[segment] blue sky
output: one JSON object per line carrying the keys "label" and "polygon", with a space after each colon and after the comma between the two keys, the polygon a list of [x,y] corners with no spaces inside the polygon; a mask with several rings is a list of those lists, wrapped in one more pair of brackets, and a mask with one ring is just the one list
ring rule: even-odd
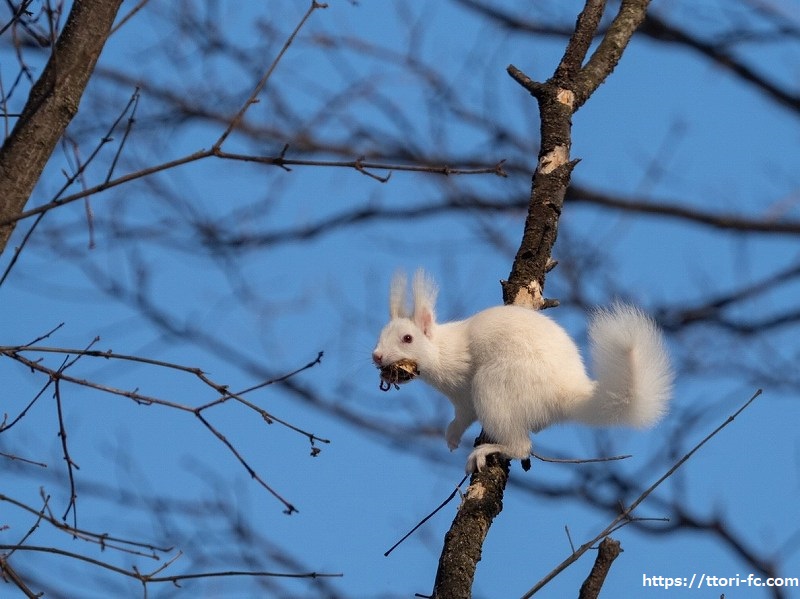
{"label": "blue sky", "polygon": [[[265,480],[300,510],[291,517],[191,415],[72,387],[63,389],[71,455],[76,462],[79,525],[171,545],[172,526],[185,529],[187,519],[173,514],[168,526],[120,500],[98,498],[95,484],[192,501],[226,499],[255,531],[312,571],[344,573],[329,583],[341,597],[406,597],[431,591],[442,540],[458,503],[453,502],[387,559],[382,553],[447,496],[460,478],[468,448],[449,453],[439,432],[451,416],[448,402],[418,382],[382,394],[369,355],[387,314],[388,281],[396,268],[427,267],[441,283],[439,317],[460,318],[501,301],[498,280],[508,275],[513,254],[485,241],[489,230],[515,250],[523,220],[521,213],[477,217],[469,214],[378,221],[280,245],[221,253],[200,246],[193,222],[219,223],[240,234],[290,230],[363,206],[394,208],[429,204],[452,192],[502,198],[527,197],[530,175],[449,177],[396,172],[383,184],[352,170],[297,166],[293,170],[206,159],[93,197],[96,249],[89,250],[84,205],[79,201],[49,214],[0,292],[2,345],[22,344],[65,322],[47,345],[81,348],[99,335],[96,347],[198,367],[237,390],[301,366],[324,350],[323,362],[294,379],[330,408],[325,412],[274,385],[248,396],[267,411],[332,442],[312,459],[307,438],[228,403],[209,415]],[[504,159],[533,168],[538,133],[534,101],[504,73],[511,62],[538,79],[552,73],[564,40],[528,38],[494,28],[454,3],[333,3],[314,13],[247,117],[251,125],[286,132],[292,115],[332,142],[352,139],[355,153],[391,152],[401,142],[430,155],[480,156],[490,165]],[[796,116],[687,50],[637,39],[613,74],[574,118],[573,156],[582,158],[573,181],[603,190],[755,217],[771,214],[797,220],[799,127]],[[537,435],[533,445],[544,454],[595,455],[601,442],[612,452],[635,455],[623,468],[647,486],[666,470],[665,440],[679,438],[677,453],[688,450],[763,386],[764,394],[640,508],[640,515],[660,518],[669,499],[682,496],[694,515],[723,517],[756,552],[775,559],[783,576],[800,576],[797,536],[800,447],[797,434],[796,326],[754,339],[699,325],[668,337],[680,373],[671,417],[652,431],[593,431],[575,426],[560,426]],[[571,297],[572,256],[596,251],[601,263],[580,275],[587,302],[605,304],[620,294],[648,309],[691,305],[711,293],[727,293],[797,262],[795,239],[757,234],[742,238],[693,224],[567,204],[554,256],[565,262],[548,277],[547,296]],[[99,65],[169,89],[204,107],[238,107],[306,9],[305,3],[207,4],[221,31],[239,40],[254,68],[240,68],[221,58],[205,62],[174,21],[169,3],[152,3],[110,39]],[[520,596],[570,553],[565,525],[577,546],[604,528],[614,514],[585,506],[578,498],[549,500],[529,489],[577,483],[582,467],[537,463],[527,474],[514,467],[501,514],[490,531],[476,577],[475,597]],[[702,535],[650,535],[631,526],[616,533],[624,549],[603,590],[608,597],[664,595],[662,589],[641,589],[642,576],[748,575],[748,566]],[[37,506],[43,484],[60,516],[68,499],[53,401],[48,392],[17,427],[0,435],[0,450],[49,463],[46,471],[4,461],[1,492]],[[222,130],[219,123],[178,124],[168,120],[155,92],[145,87],[119,174],[209,147]],[[443,111],[434,87],[395,64],[318,43],[325,36],[356,37],[401,55],[409,49],[459,90],[463,107],[517,134],[526,146],[509,156],[481,129]],[[216,395],[186,374],[83,358],[74,368],[77,375],[189,405],[212,401]],[[99,78],[91,85],[72,130],[85,156],[133,91]],[[231,547],[221,542],[223,516],[190,536],[171,572],[242,567]],[[100,598],[111,590],[138,597],[139,585],[45,556],[28,566],[81,573],[66,594]],[[0,377],[7,382],[0,413],[17,414],[45,381],[2,359]],[[797,71],[797,42],[747,46],[747,59],[760,66],[770,60],[779,79]],[[152,586],[150,596],[254,596],[253,581],[239,580],[176,589]],[[141,291],[182,330],[207,336],[170,336],[117,293],[115,286]],[[233,136],[224,149],[267,154],[302,146],[301,130],[291,138]],[[797,282],[738,308],[747,317],[781,312],[797,304]],[[574,595],[592,564],[587,555],[536,596]],[[31,516],[0,504],[1,543],[17,539],[32,525]],[[58,150],[29,205],[43,204],[60,184],[66,157]],[[586,315],[568,303],[551,314],[583,345]],[[93,554],[93,548],[41,527],[30,541]],[[292,571],[254,542],[247,568]],[[712,2],[696,26],[701,33],[733,16]],[[306,580],[283,582],[276,596],[316,596]],[[530,8],[533,19],[567,10],[563,3],[541,2]],[[387,439],[380,429],[422,426],[430,433]],[[769,597],[752,589],[718,589],[703,596]],[[333,414],[336,406],[377,425],[372,432]],[[684,19],[686,7],[655,1],[653,11]],[[0,68],[5,83],[16,71],[5,40]],[[212,546],[217,563],[191,563],[199,545]],[[114,153],[107,151],[86,179],[100,181]],[[692,428],[684,429],[679,416],[691,410],[700,415]],[[654,180],[644,174],[655,160],[663,174]],[[100,554],[129,568],[131,557]],[[777,8],[796,15],[797,2],[783,2]],[[164,40],[173,40],[171,58],[163,54]],[[670,598],[696,594],[672,589]]]}

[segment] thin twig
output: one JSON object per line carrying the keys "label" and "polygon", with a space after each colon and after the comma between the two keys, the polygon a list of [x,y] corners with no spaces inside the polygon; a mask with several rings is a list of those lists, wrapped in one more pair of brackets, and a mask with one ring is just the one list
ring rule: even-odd
{"label": "thin twig", "polygon": [[[230,153],[210,149],[197,151],[179,158],[133,172],[64,197],[52,200],[46,203],[0,220],[0,227],[12,224],[25,219],[45,213],[51,210],[71,203],[129,182],[211,157],[234,160],[255,162],[282,167],[286,165],[341,168],[351,168],[357,170],[357,161],[328,161],[296,159],[298,160],[284,159],[279,156],[250,156]],[[502,167],[503,160],[491,166],[475,168],[456,168],[443,165],[421,165],[378,163],[362,163],[363,168],[367,168],[391,171],[424,172],[446,175],[484,175],[489,174],[502,177],[508,176]]]}
{"label": "thin twig", "polygon": [[276,422],[307,437],[313,446],[316,440],[329,445],[331,440],[319,437],[267,412],[267,411],[242,397],[246,393],[277,383],[285,381],[298,374],[321,363],[323,352],[319,352],[316,359],[301,367],[282,376],[265,381],[236,393],[227,391],[226,387],[217,385],[203,376],[202,380],[224,395],[214,401],[197,408],[198,412],[220,404],[229,399],[233,399],[256,412],[269,424]]}
{"label": "thin twig", "polygon": [[566,524],[565,527],[565,532],[571,549],[574,554],[575,551],[575,547],[570,533],[569,528]]}
{"label": "thin twig", "polygon": [[230,122],[213,146],[212,150],[218,150],[233,131],[238,125],[251,105],[257,102],[257,97],[263,89],[272,74],[301,29],[314,11],[320,8],[327,8],[327,4],[322,3],[312,0],[309,8],[293,31],[285,42],[282,48],[248,98]]}
{"label": "thin twig", "polygon": [[[72,168],[74,175],[71,177],[67,175],[68,180],[76,180],[80,182],[81,188],[85,190],[87,186],[85,175],[85,166],[82,162],[80,154],[80,148],[78,143],[66,136],[62,140],[63,151],[69,163],[69,153],[66,146],[69,145],[74,161]],[[94,238],[94,213],[91,206],[91,196],[84,197],[84,207],[89,235],[88,249],[94,249],[95,245]],[[107,142],[102,140],[101,145]]]}
{"label": "thin twig", "polygon": [[123,149],[135,122],[135,117],[138,106],[140,94],[140,88],[136,87],[128,104],[123,112],[120,116],[117,122],[121,119],[123,114],[130,110],[130,115],[128,118],[126,127],[121,140],[108,171],[106,176],[105,183],[110,181]]}
{"label": "thin twig", "polygon": [[134,570],[127,570],[106,562],[81,554],[53,547],[41,546],[0,544],[0,550],[8,550],[38,552],[59,555],[82,561],[119,574],[142,581],[144,583],[153,583],[170,582],[175,583],[182,580],[218,577],[239,577],[243,576],[258,577],[305,578],[338,577],[344,576],[340,573],[322,573],[318,572],[298,573],[287,573],[263,571],[226,571],[197,573],[160,577],[153,577],[148,574],[142,574]]}
{"label": "thin twig", "polygon": [[19,244],[15,247],[10,260],[3,273],[0,277],[0,286],[2,286],[5,281],[18,260],[19,256],[46,213],[40,213],[26,232]]}
{"label": "thin twig", "polygon": [[61,322],[50,330],[42,335],[39,336],[24,346],[21,346],[21,348],[27,347],[39,342],[50,337],[51,336],[65,325],[65,323]]}
{"label": "thin twig", "polygon": [[[157,553],[166,553],[172,551],[174,547],[159,547],[149,543],[135,541],[109,535],[105,533],[96,533],[83,529],[73,527],[48,513],[37,510],[20,501],[0,493],[0,500],[35,515],[57,529],[68,534],[74,538],[99,545],[102,549],[110,548],[127,553],[156,560],[160,559]],[[49,496],[43,496],[44,506],[48,506]],[[20,541],[18,545],[24,543]]]}
{"label": "thin twig", "polygon": [[0,432],[3,432],[11,428],[22,419],[49,387],[53,383],[53,379],[51,376],[45,384],[27,405],[10,423],[6,424],[5,419],[0,424]]}
{"label": "thin twig", "polygon": [[[19,461],[28,464],[38,466],[44,468],[48,467],[46,463],[40,462],[15,455],[0,451],[0,457],[4,457],[13,461]],[[8,427],[0,425],[0,433]]]}
{"label": "thin twig", "polygon": [[575,551],[522,596],[522,599],[528,599],[579,558],[596,543],[614,531],[632,521],[630,517],[631,513],[666,480],[697,452],[705,444],[731,423],[758,397],[762,394],[762,390],[758,389],[741,407],[698,443],[687,453],[681,458],[627,507],[602,531]]}
{"label": "thin twig", "polygon": [[[133,97],[110,126],[106,133],[97,144],[85,162],[81,164],[77,157],[77,147],[74,146],[77,163],[74,167],[72,175],[68,175],[65,182],[52,198],[48,205],[61,205],[61,197],[74,182],[80,179],[83,184],[83,190],[77,193],[80,197],[75,199],[83,199],[86,203],[87,216],[91,227],[92,220],[89,199],[93,193],[92,188],[88,188],[83,177],[86,169],[99,154],[101,149],[112,140],[113,132],[129,109],[134,101]],[[0,287],[3,284],[16,264],[21,253],[48,210],[38,212],[37,217],[24,236],[22,240],[14,249],[11,259],[0,277]],[[14,217],[14,222],[22,219]],[[127,129],[125,136],[127,139]],[[116,163],[117,155],[114,160]]]}
{"label": "thin twig", "polygon": [[55,389],[54,394],[56,402],[59,427],[59,431],[58,435],[61,441],[63,456],[67,466],[70,490],[70,498],[62,518],[65,521],[71,510],[73,515],[73,527],[77,529],[77,522],[76,501],[77,495],[74,477],[74,469],[79,469],[79,467],[72,459],[69,453],[67,441],[67,434],[64,422],[60,389],[60,379],[56,378],[54,382]]}
{"label": "thin twig", "polygon": [[0,29],[0,36],[27,12],[28,6],[34,1],[32,0],[23,0],[14,12],[11,19],[4,25]]}
{"label": "thin twig", "polygon": [[[76,355],[70,362],[68,349],[27,347],[0,348],[0,356],[5,355],[31,369],[49,375],[45,390],[51,382],[56,384],[56,396],[62,435],[62,448],[69,468],[72,491],[72,498],[64,517],[69,513],[69,508],[74,506],[75,491],[71,468],[74,464],[70,458],[66,446],[66,431],[60,409],[60,382],[64,381],[131,399],[140,404],[149,405],[159,405],[193,413],[212,434],[227,447],[252,478],[285,506],[285,513],[290,514],[297,511],[295,507],[264,481],[226,437],[202,415],[203,411],[232,398],[260,414],[266,422],[277,422],[307,437],[313,446],[315,442],[329,443],[330,441],[303,430],[281,419],[275,417],[251,402],[245,400],[238,394],[229,392],[227,386],[217,384],[203,374],[200,369],[182,366],[134,356],[127,356],[87,349],[74,351]],[[168,367],[194,374],[209,386],[222,395],[214,401],[197,407],[192,407],[167,400],[139,393],[138,390],[127,391],[66,374],[64,370],[84,356],[125,359]],[[20,354],[25,351],[48,351],[56,353],[67,353],[67,358],[57,371]],[[248,388],[243,392],[248,392],[278,381],[284,381],[298,373],[320,363],[322,353],[320,352],[315,360],[292,372],[272,380]],[[24,411],[9,426],[18,422],[45,389],[43,389]],[[315,448],[311,455],[316,455],[319,450]],[[91,344],[98,342],[96,337]]]}
{"label": "thin twig", "polygon": [[131,9],[124,17],[120,18],[111,30],[110,36],[112,35],[118,30],[126,23],[147,4],[150,0],[140,0],[138,4],[131,8]]}
{"label": "thin twig", "polygon": [[[392,171],[417,172],[436,174],[447,176],[456,175],[479,175],[492,174],[504,178],[508,176],[503,167],[506,161],[501,160],[493,165],[471,168],[455,167],[445,164],[398,164],[365,161],[363,157],[355,160],[328,160],[294,159],[286,158],[283,152],[276,156],[261,156],[235,153],[219,150],[212,152],[215,157],[230,160],[259,163],[283,167],[290,166],[335,167],[352,168],[380,182],[384,183],[388,181]],[[365,169],[389,171],[389,175],[381,177],[369,172]]]}
{"label": "thin twig", "polygon": [[451,501],[459,491],[461,487],[467,479],[468,475],[465,475],[446,499],[430,513],[419,522],[407,533],[389,549],[384,554],[384,556],[388,556],[391,552],[401,544],[417,530]]}
{"label": "thin twig", "polygon": [[[453,492],[437,507],[429,514],[418,523],[388,550],[383,554],[387,557],[391,552],[409,537],[432,517],[448,504],[455,496],[467,478],[466,475],[456,486]],[[625,459],[631,457],[630,455],[624,455],[607,457],[583,459],[564,459],[544,457],[532,452],[533,457],[545,462],[578,464],[581,463],[588,463],[610,461]],[[567,534],[569,538],[569,532],[567,529]],[[570,545],[572,541],[570,537]]]}
{"label": "thin twig", "polygon": [[284,514],[290,515],[298,511],[295,506],[278,493],[275,489],[268,485],[246,461],[241,454],[225,436],[205,419],[199,410],[195,410],[195,415],[211,433],[215,435],[231,452],[245,469],[251,477],[253,479],[285,506]]}
{"label": "thin twig", "polygon": [[138,390],[129,391],[64,374],[43,365],[37,361],[31,360],[17,353],[11,352],[4,352],[5,355],[31,369],[47,375],[54,379],[58,379],[89,388],[124,397],[132,400],[139,404],[146,405],[159,405],[191,412],[196,408],[187,406],[167,400],[139,393]]}
{"label": "thin twig", "polygon": [[[59,369],[50,377],[54,382],[54,397],[56,401],[57,412],[59,427],[59,435],[61,442],[64,460],[67,464],[68,475],[70,488],[70,498],[66,509],[62,517],[65,521],[71,510],[73,517],[73,528],[77,528],[77,495],[74,474],[74,469],[81,469],[74,461],[69,453],[67,441],[67,431],[64,422],[60,385],[61,377],[64,371],[72,366],[83,357],[80,353],[70,360],[70,354],[67,354]],[[96,336],[89,344],[85,351],[100,339]]]}
{"label": "thin twig", "polygon": [[605,457],[589,458],[558,458],[542,456],[532,451],[531,455],[535,458],[541,461],[551,463],[562,463],[573,464],[590,463],[612,461],[627,459],[633,456],[629,454]]}
{"label": "thin twig", "polygon": [[[30,509],[36,516],[36,518],[28,530],[17,543],[17,547],[23,545],[33,534],[38,528],[43,518],[45,513],[48,509],[49,496],[47,496],[42,498],[43,502],[41,509],[37,510]],[[12,556],[15,550],[12,550],[4,556],[6,559]]]}
{"label": "thin twig", "polygon": [[[329,439],[323,438],[302,429],[270,413],[242,397],[243,395],[270,385],[282,382],[300,373],[321,363],[323,352],[319,352],[316,358],[303,366],[280,376],[262,382],[238,392],[229,392],[227,386],[214,382],[199,368],[138,356],[114,353],[110,350],[98,350],[48,347],[29,344],[22,346],[0,346],[0,355],[6,355],[23,363],[28,366],[53,376],[50,370],[36,362],[17,356],[17,352],[54,353],[81,356],[97,357],[112,360],[131,361],[176,370],[194,375],[205,384],[221,394],[219,398],[198,407],[191,407],[131,392],[98,385],[85,380],[62,376],[64,380],[130,398],[143,403],[162,405],[187,411],[203,410],[233,399],[255,411],[268,423],[276,422],[307,437],[313,442],[330,443]],[[11,426],[0,427],[0,431]],[[92,343],[99,341],[97,337]]]}

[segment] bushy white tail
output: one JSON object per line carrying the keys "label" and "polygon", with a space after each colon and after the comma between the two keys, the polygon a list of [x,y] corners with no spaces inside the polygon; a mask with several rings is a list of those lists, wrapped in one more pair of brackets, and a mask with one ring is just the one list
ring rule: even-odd
{"label": "bushy white tail", "polygon": [[645,427],[653,424],[664,415],[671,392],[673,377],[663,338],[655,323],[636,307],[620,304],[616,304],[609,309],[596,311],[590,324],[589,331],[591,359],[596,383],[592,396],[586,400],[577,404],[572,415],[575,419],[594,425],[625,425],[637,427]]}

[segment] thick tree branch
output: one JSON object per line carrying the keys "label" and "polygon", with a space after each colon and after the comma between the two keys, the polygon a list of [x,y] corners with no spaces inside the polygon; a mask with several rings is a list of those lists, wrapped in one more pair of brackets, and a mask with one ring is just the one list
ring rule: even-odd
{"label": "thick tree branch", "polygon": [[[571,117],[613,70],[636,27],[644,17],[649,0],[623,0],[618,13],[606,35],[586,66],[581,67],[602,16],[605,5],[605,0],[587,0],[584,9],[577,20],[575,31],[552,78],[540,84],[510,64],[508,73],[537,99],[541,121],[541,142],[538,161],[533,177],[529,208],[522,239],[508,281],[503,282],[504,303],[524,305],[539,309],[548,305],[542,294],[545,276],[551,264],[551,250],[556,239],[558,224],[572,170],[578,161],[570,160],[571,134]],[[499,463],[473,475],[469,488],[445,540],[439,564],[433,596],[437,598],[470,598],[475,569],[488,528],[502,507],[502,499],[508,476],[508,460],[498,459]],[[475,444],[484,442],[483,432]],[[523,468],[531,464],[525,459]]]}
{"label": "thick tree branch", "polygon": [[[749,66],[732,52],[729,42],[731,34],[726,32],[714,39],[702,39],[652,13],[648,13],[637,30],[640,34],[662,43],[681,45],[694,51],[729,71],[737,77],[758,89],[778,103],[795,113],[800,112],[800,95],[770,79],[766,75]],[[460,4],[479,14],[487,17],[509,30],[539,36],[561,37],[573,35],[568,27],[524,19],[510,12],[477,0],[455,0]],[[765,37],[796,36],[796,28],[788,21],[775,23],[775,30],[759,33]],[[747,38],[752,40],[758,34],[754,33]]]}
{"label": "thick tree branch", "polygon": [[554,74],[553,79],[568,82],[574,79],[580,70],[599,26],[606,4],[606,0],[588,0],[584,9],[577,19],[574,31],[570,38],[567,48]]}
{"label": "thick tree branch", "polygon": [[589,575],[582,585],[579,594],[579,599],[596,599],[599,595],[608,573],[613,562],[623,551],[619,542],[607,536],[600,544],[598,548],[598,553],[591,571]]}
{"label": "thick tree branch", "polygon": [[[0,220],[5,221],[14,217],[22,211],[57,143],[77,112],[82,95],[107,38],[122,0],[76,0],[42,75],[34,85],[22,113],[11,134],[0,149]],[[13,230],[14,225],[1,225],[0,230],[0,253],[4,249]]]}
{"label": "thick tree branch", "polygon": [[522,242],[516,256],[508,281],[503,283],[504,302],[530,306],[539,309],[547,304],[542,294],[550,255],[557,236],[558,223],[573,168],[578,162],[570,159],[571,137],[571,117],[614,69],[637,26],[644,18],[650,0],[627,0],[622,2],[618,13],[595,51],[585,66],[576,70],[576,65],[581,64],[593,36],[600,20],[603,4],[594,0],[589,0],[576,24],[576,30],[553,77],[544,83],[536,82],[512,65],[508,66],[508,73],[537,99],[541,120],[541,143],[538,163],[533,178],[530,202]]}
{"label": "thick tree branch", "polygon": [[575,77],[575,86],[573,90],[576,96],[575,111],[579,108],[613,71],[620,59],[624,50],[638,27],[645,18],[649,0],[624,0],[620,7],[619,12],[603,36],[601,42],[584,67]]}
{"label": "thick tree branch", "polygon": [[[503,493],[508,479],[509,461],[492,454],[487,461],[487,467],[481,472],[474,474],[450,529],[445,537],[443,549],[440,558],[432,597],[439,599],[455,599],[471,597],[471,589],[477,564],[480,560],[482,546],[493,520],[502,510]],[[483,433],[475,443],[482,442]]]}

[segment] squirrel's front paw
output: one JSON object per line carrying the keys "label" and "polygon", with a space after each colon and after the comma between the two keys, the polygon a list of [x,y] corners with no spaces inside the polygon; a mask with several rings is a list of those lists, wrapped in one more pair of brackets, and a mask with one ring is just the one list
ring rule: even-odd
{"label": "squirrel's front paw", "polygon": [[452,451],[458,448],[461,438],[461,434],[454,425],[456,421],[452,421],[448,426],[446,430],[445,438],[448,448]]}
{"label": "squirrel's front paw", "polygon": [[449,438],[449,436],[446,440],[447,444],[448,447],[451,452],[456,450],[457,449],[459,445],[460,439],[454,438]]}

